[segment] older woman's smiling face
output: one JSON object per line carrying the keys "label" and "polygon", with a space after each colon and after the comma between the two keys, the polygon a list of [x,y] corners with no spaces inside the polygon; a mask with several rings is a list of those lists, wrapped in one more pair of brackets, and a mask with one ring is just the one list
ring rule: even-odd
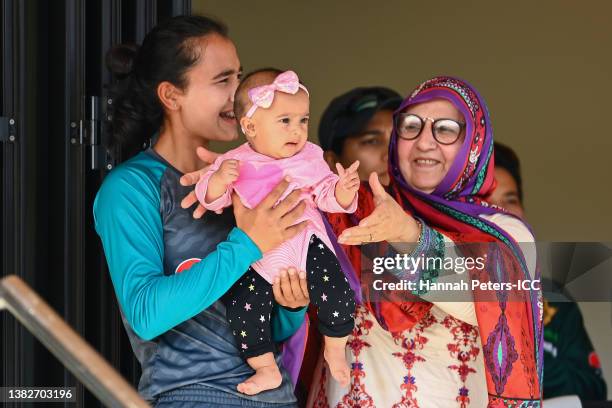
{"label": "older woman's smiling face", "polygon": [[[458,140],[450,145],[444,145],[439,143],[434,139],[432,131],[432,122],[427,119],[419,137],[413,140],[397,139],[397,147],[398,161],[401,173],[407,183],[415,189],[428,193],[433,192],[447,174],[465,139],[465,133],[463,129]],[[417,115],[423,119],[428,118],[435,120],[443,118],[451,119],[464,124],[465,120],[459,109],[458,111],[451,102],[444,99],[436,99],[411,106],[404,112]]]}

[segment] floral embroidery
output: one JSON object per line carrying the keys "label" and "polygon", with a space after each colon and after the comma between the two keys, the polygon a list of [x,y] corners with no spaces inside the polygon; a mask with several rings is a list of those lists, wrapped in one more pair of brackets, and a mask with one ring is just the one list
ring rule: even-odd
{"label": "floral embroidery", "polygon": [[514,363],[519,358],[515,345],[515,340],[510,331],[506,317],[503,313],[499,317],[498,322],[494,330],[490,333],[486,343],[483,347],[485,360],[485,364],[489,369],[490,376],[494,384],[497,393],[502,395],[506,383],[512,371]]}
{"label": "floral embroidery", "polygon": [[460,404],[461,408],[467,407],[470,403],[469,390],[466,386],[467,378],[469,374],[476,373],[476,370],[469,365],[470,361],[475,361],[480,351],[478,344],[479,331],[476,327],[448,315],[442,322],[445,327],[449,330],[453,337],[454,342],[446,345],[452,357],[457,359],[459,363],[448,366],[451,370],[457,371],[463,384],[460,388],[456,399]]}
{"label": "floral embroidery", "polygon": [[521,340],[523,344],[522,351],[520,355],[520,359],[523,365],[523,370],[525,374],[530,392],[531,397],[534,398],[536,384],[534,383],[534,379],[537,377],[536,368],[534,364],[535,356],[531,353],[532,349],[528,343],[529,337],[525,332],[524,328],[521,328]]}
{"label": "floral embroidery", "polygon": [[542,406],[541,401],[504,398],[496,396],[490,396],[488,408],[541,408]]}
{"label": "floral embroidery", "polygon": [[323,365],[320,379],[319,384],[319,389],[316,396],[313,404],[313,408],[329,408],[329,404],[327,400],[327,392],[326,388],[327,380],[327,371],[325,366]]}
{"label": "floral embroidery", "polygon": [[350,389],[348,393],[344,395],[340,402],[337,404],[336,408],[350,408],[375,407],[372,397],[368,393],[362,379],[366,374],[364,370],[363,363],[359,360],[359,356],[362,350],[367,347],[372,347],[369,343],[365,342],[361,337],[368,334],[373,325],[371,320],[366,319],[367,311],[361,306],[357,306],[355,314],[355,326],[352,334],[347,342],[347,346],[351,351],[354,357],[354,361],[351,365],[351,380]]}
{"label": "floral embroidery", "polygon": [[399,388],[403,391],[402,400],[391,407],[396,408],[418,408],[419,406],[416,398],[414,394],[417,390],[416,379],[412,372],[414,365],[418,362],[426,362],[425,358],[415,352],[423,349],[428,341],[423,332],[432,325],[438,321],[429,311],[413,328],[398,332],[391,332],[394,342],[398,345],[402,347],[403,351],[394,353],[392,355],[401,359],[407,371]]}
{"label": "floral embroidery", "polygon": [[[474,196],[482,187],[487,171],[489,162],[492,156],[494,144],[491,144],[487,153],[485,160],[485,162],[480,171],[477,175],[475,185],[471,192]],[[485,201],[481,201],[480,204],[486,207],[489,204]]]}

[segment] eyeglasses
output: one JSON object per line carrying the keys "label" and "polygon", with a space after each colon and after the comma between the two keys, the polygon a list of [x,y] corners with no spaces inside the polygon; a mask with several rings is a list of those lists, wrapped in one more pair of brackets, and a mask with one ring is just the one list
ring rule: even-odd
{"label": "eyeglasses", "polygon": [[396,129],[399,137],[405,140],[413,140],[419,137],[425,125],[426,121],[432,121],[432,131],[434,139],[439,143],[445,145],[449,145],[455,143],[459,138],[463,129],[466,127],[465,123],[461,123],[454,120],[445,118],[435,119],[427,117],[423,118],[414,114],[398,114],[396,121]]}

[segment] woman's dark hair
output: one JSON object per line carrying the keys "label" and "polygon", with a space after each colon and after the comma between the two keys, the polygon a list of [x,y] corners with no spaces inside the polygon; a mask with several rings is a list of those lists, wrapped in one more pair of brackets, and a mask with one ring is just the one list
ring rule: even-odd
{"label": "woman's dark hair", "polygon": [[111,125],[110,146],[113,150],[120,146],[123,158],[127,158],[137,153],[160,128],[163,118],[163,109],[157,95],[157,87],[162,81],[167,81],[179,88],[184,89],[187,85],[186,72],[197,63],[200,57],[200,49],[196,39],[215,33],[227,38],[227,27],[222,23],[208,17],[196,16],[178,16],[156,26],[148,33],[140,47],[130,44],[117,45],[110,49],[106,56],[106,65],[118,81],[111,89],[112,104],[110,105]]}
{"label": "woman's dark hair", "polygon": [[494,141],[494,161],[495,167],[499,167],[504,169],[509,172],[516,182],[520,201],[523,202],[523,194],[522,181],[520,169],[520,162],[515,152],[509,147],[503,144]]}

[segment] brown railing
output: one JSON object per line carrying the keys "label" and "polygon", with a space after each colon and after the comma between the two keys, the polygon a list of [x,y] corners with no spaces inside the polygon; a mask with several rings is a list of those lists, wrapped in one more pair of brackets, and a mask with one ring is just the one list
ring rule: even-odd
{"label": "brown railing", "polygon": [[41,298],[22,280],[13,274],[0,280],[0,310],[6,309],[20,321],[46,348],[52,352],[67,369],[104,404],[109,407],[150,407],[128,383]]}

